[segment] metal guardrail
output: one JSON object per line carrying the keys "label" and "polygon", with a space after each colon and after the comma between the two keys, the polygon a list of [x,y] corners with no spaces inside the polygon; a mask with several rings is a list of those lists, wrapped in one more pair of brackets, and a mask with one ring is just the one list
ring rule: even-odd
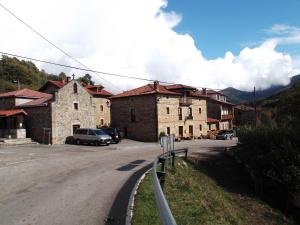
{"label": "metal guardrail", "polygon": [[[160,217],[161,221],[164,225],[176,225],[176,222],[169,207],[168,203],[164,195],[162,188],[164,183],[165,169],[165,164],[166,160],[171,158],[172,162],[172,167],[176,166],[175,165],[175,158],[176,154],[177,156],[184,153],[185,158],[187,158],[187,154],[188,150],[187,148],[183,149],[180,149],[172,151],[169,151],[163,154],[159,155],[156,159],[153,164],[153,177],[152,182],[153,184],[156,203]],[[157,171],[157,167],[158,163],[161,163],[161,171]]]}

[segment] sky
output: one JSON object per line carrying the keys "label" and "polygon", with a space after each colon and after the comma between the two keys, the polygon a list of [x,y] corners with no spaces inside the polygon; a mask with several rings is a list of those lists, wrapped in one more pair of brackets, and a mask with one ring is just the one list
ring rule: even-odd
{"label": "sky", "polygon": [[[300,0],[277,1],[265,0],[240,1],[236,0],[212,0],[208,1],[180,0],[67,0],[62,1],[54,0],[34,1],[0,0],[0,4],[6,7],[58,46],[88,67],[94,70],[144,78],[203,87],[220,89],[228,87],[232,87],[247,91],[252,90],[255,85],[257,89],[265,89],[274,85],[288,85],[291,76],[300,73],[300,18],[299,14]],[[73,66],[83,67],[66,56],[38,36],[0,7],[0,51],[21,55]],[[109,90],[116,93],[146,84],[148,82],[90,73],[95,81],[102,84]],[[81,76],[86,72],[53,66],[42,63],[36,63],[38,67],[52,73],[64,72]]]}

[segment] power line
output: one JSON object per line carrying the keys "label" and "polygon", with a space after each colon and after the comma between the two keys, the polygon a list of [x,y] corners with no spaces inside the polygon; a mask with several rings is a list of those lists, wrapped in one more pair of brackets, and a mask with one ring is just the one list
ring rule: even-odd
{"label": "power line", "polygon": [[[78,67],[62,64],[48,61],[34,58],[30,57],[23,56],[5,52],[0,51],[0,54],[7,55],[24,59],[34,61],[40,62],[57,66],[74,69],[83,71],[88,72],[94,72],[92,73],[107,75],[112,76],[138,80],[152,82],[156,81],[157,80],[131,76],[125,75],[100,71],[89,69]],[[161,83],[171,85],[177,84],[178,83],[174,83],[165,81],[158,81]],[[217,90],[219,89],[216,89],[207,88],[205,89]],[[197,88],[205,88],[203,87],[194,87]]]}
{"label": "power line", "polygon": [[[55,44],[49,40],[44,36],[36,30],[35,29],[20,18],[14,13],[7,8],[1,3],[0,2],[0,6],[10,14],[18,20],[27,27],[33,32],[36,34],[48,43],[57,49],[65,55],[70,58],[74,61],[78,63],[87,69],[91,69],[85,65],[75,58],[65,51]],[[109,83],[117,89],[122,91],[123,90],[117,87],[109,81],[98,75],[101,79]]]}

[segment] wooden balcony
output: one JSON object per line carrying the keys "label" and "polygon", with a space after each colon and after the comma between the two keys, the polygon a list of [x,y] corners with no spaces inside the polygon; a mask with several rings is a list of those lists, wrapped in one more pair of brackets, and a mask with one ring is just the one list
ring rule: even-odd
{"label": "wooden balcony", "polygon": [[230,115],[221,115],[221,120],[232,120],[233,119],[233,115],[229,114]]}
{"label": "wooden balcony", "polygon": [[192,98],[190,98],[186,97],[186,98],[183,97],[179,99],[179,105],[182,106],[188,106],[192,105]]}

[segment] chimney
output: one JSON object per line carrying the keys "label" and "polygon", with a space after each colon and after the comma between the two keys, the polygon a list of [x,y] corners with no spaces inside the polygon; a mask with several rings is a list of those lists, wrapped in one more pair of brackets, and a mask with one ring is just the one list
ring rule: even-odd
{"label": "chimney", "polygon": [[207,95],[207,93],[206,88],[202,88],[202,93],[203,95]]}
{"label": "chimney", "polygon": [[154,81],[154,89],[157,90],[159,85],[159,81],[155,80],[157,81]]}
{"label": "chimney", "polygon": [[66,83],[69,83],[71,79],[70,75],[69,77],[68,75],[66,78]]}

